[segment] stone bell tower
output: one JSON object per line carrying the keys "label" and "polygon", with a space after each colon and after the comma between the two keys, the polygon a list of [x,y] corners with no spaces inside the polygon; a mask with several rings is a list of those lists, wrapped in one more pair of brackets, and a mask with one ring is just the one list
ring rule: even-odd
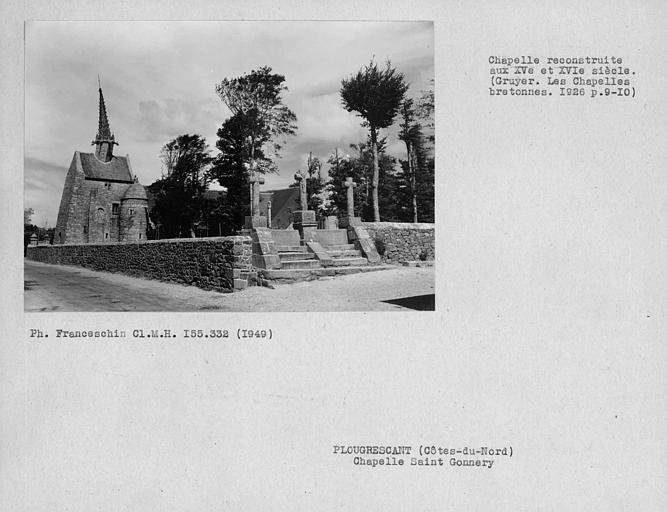
{"label": "stone bell tower", "polygon": [[95,153],[96,158],[102,162],[110,162],[113,157],[113,146],[118,144],[115,140],[115,136],[110,131],[104,99],[98,76],[99,98],[99,112],[98,131],[95,140],[90,143],[96,146]]}

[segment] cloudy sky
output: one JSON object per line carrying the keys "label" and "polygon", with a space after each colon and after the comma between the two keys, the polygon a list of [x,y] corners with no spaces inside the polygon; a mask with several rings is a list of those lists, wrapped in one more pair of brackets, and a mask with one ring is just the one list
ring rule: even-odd
{"label": "cloudy sky", "polygon": [[[114,153],[130,156],[134,172],[145,186],[161,177],[160,149],[165,143],[183,133],[196,133],[205,137],[215,155],[216,131],[230,113],[215,93],[215,84],[265,65],[286,77],[285,103],[298,115],[298,134],[288,139],[278,163],[281,174],[267,177],[266,189],[288,186],[296,169],[303,169],[309,152],[325,161],[335,148],[347,153],[349,145],[367,137],[358,117],[342,108],[339,95],[340,82],[374,59],[383,65],[387,59],[404,74],[411,87],[408,94],[416,98],[434,76],[433,31],[432,22],[31,22],[26,27],[26,91],[25,206],[34,208],[33,223],[55,225],[65,175],[75,150],[89,152],[97,129],[98,107],[97,76],[100,75],[111,128],[120,144]],[[403,159],[404,149],[391,130],[389,152]]]}

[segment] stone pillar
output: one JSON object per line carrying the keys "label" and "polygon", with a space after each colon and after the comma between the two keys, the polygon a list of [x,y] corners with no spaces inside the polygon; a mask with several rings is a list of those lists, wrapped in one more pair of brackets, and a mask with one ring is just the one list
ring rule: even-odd
{"label": "stone pillar", "polygon": [[307,176],[301,171],[297,172],[294,177],[299,184],[300,198],[300,206],[302,211],[308,210],[307,203]]}
{"label": "stone pillar", "polygon": [[267,201],[267,224],[268,228],[271,228],[272,210],[272,205],[271,201]]}
{"label": "stone pillar", "polygon": [[245,228],[250,229],[260,227],[267,227],[267,222],[266,218],[260,216],[259,207],[259,201],[260,193],[259,186],[265,183],[265,181],[260,175],[259,177],[253,173],[250,178],[251,196],[252,200],[250,206],[251,215],[245,218]]}
{"label": "stone pillar", "polygon": [[344,228],[361,225],[361,217],[354,217],[354,189],[357,185],[356,184],[351,177],[347,177],[344,183],[347,189],[347,217],[341,218],[340,226]]}
{"label": "stone pillar", "polygon": [[305,242],[309,242],[314,240],[315,231],[317,230],[317,225],[315,212],[307,209],[307,186],[306,175],[300,171],[293,177],[299,182],[300,198],[300,202],[301,210],[293,211],[293,222],[294,228],[300,232],[301,241]]}
{"label": "stone pillar", "polygon": [[337,216],[326,216],[324,220],[325,220],[325,224],[324,229],[329,230],[334,230],[338,229],[338,220]]}
{"label": "stone pillar", "polygon": [[255,216],[259,216],[260,187],[259,186],[265,183],[264,177],[259,177],[255,176],[251,179],[251,183],[253,183],[252,190],[252,196],[251,215]]}
{"label": "stone pillar", "polygon": [[298,210],[293,213],[293,222],[294,228],[298,230],[302,241],[307,242],[314,241],[314,236],[317,229],[317,225],[315,212],[310,210]]}
{"label": "stone pillar", "polygon": [[344,183],[347,189],[347,211],[348,217],[354,217],[354,188],[358,185],[356,185],[351,177],[347,177]]}

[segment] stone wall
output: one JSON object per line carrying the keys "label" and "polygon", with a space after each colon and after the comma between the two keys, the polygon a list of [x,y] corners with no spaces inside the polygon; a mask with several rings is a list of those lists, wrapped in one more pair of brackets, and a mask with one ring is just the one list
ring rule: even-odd
{"label": "stone wall", "polygon": [[363,222],[362,226],[366,229],[370,237],[374,241],[383,261],[389,263],[399,263],[407,261],[435,260],[435,224],[427,223],[404,223],[382,222]]}
{"label": "stone wall", "polygon": [[27,247],[27,259],[53,264],[76,265],[95,270],[121,273],[146,278],[197,286],[204,289],[211,289],[219,291],[231,291],[245,288],[252,273],[252,242],[250,237],[244,236],[163,240],[128,243],[85,244],[77,245],[56,245]]}

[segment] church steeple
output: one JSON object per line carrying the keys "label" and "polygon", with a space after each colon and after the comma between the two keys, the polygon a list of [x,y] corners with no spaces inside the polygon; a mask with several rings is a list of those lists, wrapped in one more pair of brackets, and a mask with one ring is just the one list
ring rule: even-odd
{"label": "church steeple", "polygon": [[98,131],[95,139],[91,144],[96,145],[95,155],[100,161],[107,162],[111,160],[113,156],[113,146],[118,144],[115,140],[114,134],[111,133],[109,126],[104,98],[98,76],[99,104],[99,112]]}

